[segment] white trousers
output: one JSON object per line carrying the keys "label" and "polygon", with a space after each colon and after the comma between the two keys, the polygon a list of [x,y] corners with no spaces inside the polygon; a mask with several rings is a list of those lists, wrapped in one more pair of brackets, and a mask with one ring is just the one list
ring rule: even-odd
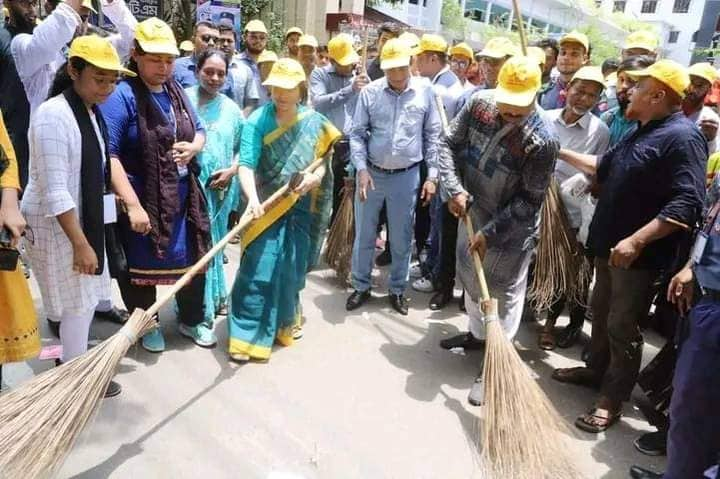
{"label": "white trousers", "polygon": [[94,317],[95,307],[85,311],[76,311],[65,313],[60,317],[60,337],[63,349],[61,361],[66,362],[76,357],[81,355],[87,351],[90,326]]}

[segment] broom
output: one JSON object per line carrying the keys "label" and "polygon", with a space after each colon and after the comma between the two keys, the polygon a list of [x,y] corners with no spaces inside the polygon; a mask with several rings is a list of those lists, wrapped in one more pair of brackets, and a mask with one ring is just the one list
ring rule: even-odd
{"label": "broom", "polygon": [[536,260],[532,283],[528,292],[528,298],[537,312],[548,310],[560,297],[565,296],[568,300],[583,304],[587,302],[585,285],[589,284],[592,272],[584,258],[581,248],[570,226],[565,208],[560,197],[557,182],[553,179],[547,191],[540,213],[540,231],[536,254]]}
{"label": "broom", "polygon": [[[486,348],[483,370],[484,402],[485,408],[484,419],[480,428],[481,468],[487,478],[539,479],[574,479],[580,477],[570,456],[567,441],[568,429],[565,422],[534,379],[500,325],[496,299],[491,298],[480,258],[477,252],[473,252],[472,257],[480,289],[480,301],[485,304]],[[469,241],[475,234],[470,216],[466,214],[464,219]]]}
{"label": "broom", "polygon": [[[334,221],[329,230],[324,258],[329,267],[335,271],[337,276],[344,284],[348,284],[351,267],[352,250],[355,236],[354,201],[355,185],[352,176],[344,177],[344,185],[342,191],[342,197]],[[367,24],[364,28],[363,51],[361,62],[362,73],[366,75],[368,40],[369,34]]]}
{"label": "broom", "polygon": [[[217,255],[234,236],[253,224],[253,218],[247,215],[178,280],[175,285],[146,311],[136,308],[127,322],[118,332],[84,354],[60,366],[44,372],[10,392],[0,395],[0,478],[49,478],[59,468],[87,423],[99,407],[107,387],[115,372],[117,366],[128,350],[139,338],[156,327],[154,316],[167,302]],[[301,174],[295,174],[289,183],[274,193],[262,204],[267,212],[298,185],[302,178]],[[325,158],[317,158],[302,173],[310,173],[323,164]]]}

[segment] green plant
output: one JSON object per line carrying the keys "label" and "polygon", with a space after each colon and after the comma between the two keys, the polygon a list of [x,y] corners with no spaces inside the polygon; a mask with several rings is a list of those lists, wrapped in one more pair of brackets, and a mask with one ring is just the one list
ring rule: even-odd
{"label": "green plant", "polygon": [[457,38],[463,38],[468,21],[464,17],[462,7],[457,0],[443,0],[441,15],[441,24],[446,32],[450,33]]}

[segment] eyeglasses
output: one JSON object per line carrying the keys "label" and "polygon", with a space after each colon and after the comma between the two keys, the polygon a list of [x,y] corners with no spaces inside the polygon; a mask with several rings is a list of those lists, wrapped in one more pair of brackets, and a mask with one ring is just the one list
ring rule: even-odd
{"label": "eyeglasses", "polygon": [[201,40],[205,43],[211,43],[212,41],[213,45],[219,41],[219,37],[213,35],[205,34],[200,36]]}
{"label": "eyeglasses", "polygon": [[469,62],[465,60],[451,60],[451,65],[454,66],[462,68],[466,68],[469,66]]}

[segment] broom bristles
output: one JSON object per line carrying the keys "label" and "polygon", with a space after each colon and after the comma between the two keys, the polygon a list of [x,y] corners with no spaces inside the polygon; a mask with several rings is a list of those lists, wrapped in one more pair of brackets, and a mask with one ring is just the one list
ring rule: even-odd
{"label": "broom bristles", "polygon": [[565,296],[579,304],[585,304],[587,300],[585,296],[592,272],[584,259],[584,254],[571,228],[564,205],[560,197],[557,182],[553,179],[547,191],[540,213],[540,232],[536,252],[536,257],[533,280],[528,292],[528,297],[537,312],[549,309],[560,297]]}
{"label": "broom bristles", "polygon": [[486,321],[487,342],[483,371],[484,393],[484,416],[478,437],[481,454],[481,467],[486,478],[539,479],[576,479],[581,477],[569,453],[568,440],[570,431],[565,422],[536,382],[497,320]]}
{"label": "broom bristles", "polygon": [[346,179],[339,208],[328,234],[325,255],[325,260],[329,267],[335,271],[339,279],[348,284],[351,265],[352,252],[355,234],[354,213],[354,186],[353,182]]}
{"label": "broom bristles", "polygon": [[156,327],[155,319],[139,309],[134,312],[121,330],[84,354],[60,366],[47,371],[7,393],[0,395],[0,478],[47,478],[52,476],[62,463],[87,423],[96,412],[119,363],[130,347],[140,337]]}

